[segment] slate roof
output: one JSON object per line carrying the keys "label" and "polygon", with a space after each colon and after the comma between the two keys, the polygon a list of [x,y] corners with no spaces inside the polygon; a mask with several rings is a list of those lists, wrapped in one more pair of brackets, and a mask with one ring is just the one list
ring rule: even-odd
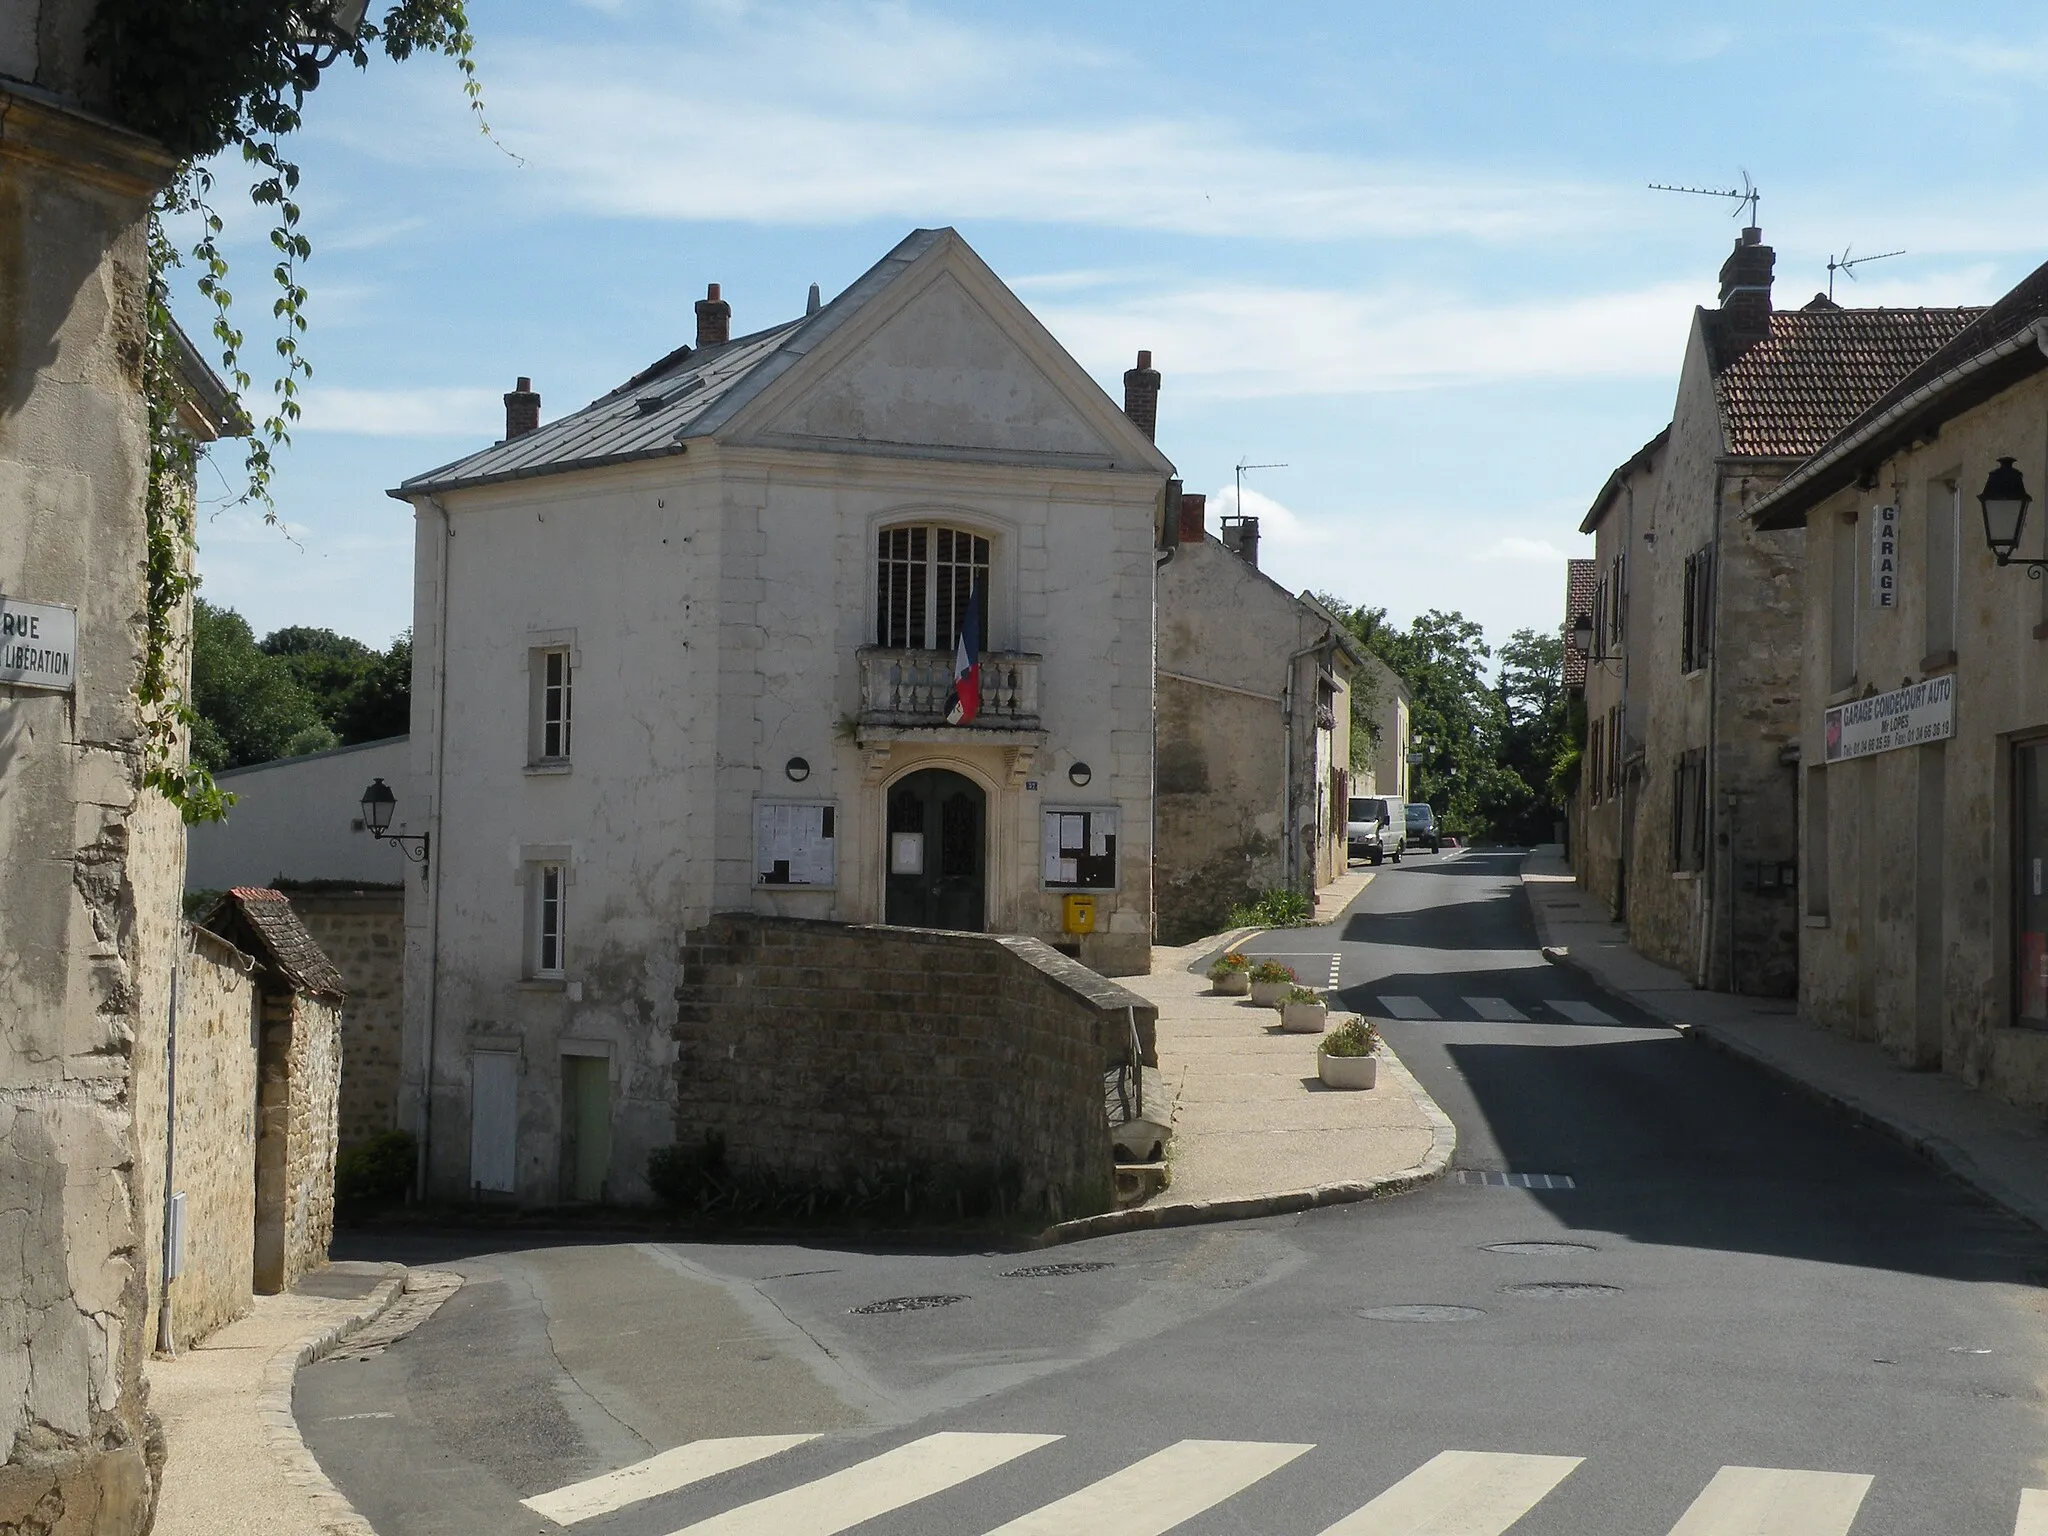
{"label": "slate roof", "polygon": [[[2043,264],[1988,308],[1947,312],[1971,316],[1971,323],[1948,337],[1813,451],[1813,458],[1753,509],[1760,528],[1800,527],[1806,510],[1853,481],[1909,441],[2048,364],[2038,347],[2025,343],[2035,324],[2048,319],[2048,263]],[[1982,365],[1949,379],[1974,361]]]}
{"label": "slate roof", "polygon": [[389,495],[399,498],[683,453],[689,440],[707,436],[844,324],[906,268],[954,231],[941,228],[915,230],[837,297],[815,313],[702,350],[681,346],[585,407],[520,436],[409,479]]}
{"label": "slate roof", "polygon": [[1980,308],[1845,309],[1818,297],[1804,309],[1772,311],[1769,336],[1739,350],[1728,341],[1719,311],[1705,311],[1727,453],[1742,457],[1803,459],[1814,453],[1985,312]]}
{"label": "slate roof", "polygon": [[1573,558],[1568,561],[1567,595],[1564,627],[1567,639],[1563,661],[1563,683],[1566,688],[1582,690],[1586,682],[1588,657],[1570,646],[1569,635],[1572,624],[1580,614],[1591,614],[1597,590],[1597,562],[1592,559]]}
{"label": "slate roof", "polygon": [[294,989],[315,996],[338,998],[347,995],[342,976],[318,944],[283,893],[269,888],[236,887],[225,893],[200,925],[248,952],[289,982]]}

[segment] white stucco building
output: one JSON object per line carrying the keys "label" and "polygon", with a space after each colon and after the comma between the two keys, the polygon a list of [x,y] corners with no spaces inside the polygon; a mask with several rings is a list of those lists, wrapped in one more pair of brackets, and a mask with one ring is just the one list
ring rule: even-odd
{"label": "white stucco building", "polygon": [[[398,810],[432,837],[426,899],[409,902],[405,1120],[423,1132],[433,1190],[508,1194],[523,1201],[644,1198],[646,1153],[673,1139],[675,991],[684,936],[720,911],[1015,932],[1066,944],[1100,972],[1143,971],[1151,937],[1153,570],[1171,467],[1149,438],[1158,375],[1135,369],[1139,425],[1104,394],[955,232],[917,230],[830,304],[735,340],[715,284],[698,307],[698,337],[582,410],[542,426],[526,381],[508,399],[507,441],[409,481],[395,494],[418,509],[412,782],[427,803]],[[975,587],[982,592],[981,715],[968,725],[945,722],[954,647]],[[1095,898],[1094,932],[1063,936],[1063,898]]]}

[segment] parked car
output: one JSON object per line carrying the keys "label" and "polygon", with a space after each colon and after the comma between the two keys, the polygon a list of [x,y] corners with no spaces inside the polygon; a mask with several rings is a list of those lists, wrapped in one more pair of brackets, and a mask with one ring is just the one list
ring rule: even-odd
{"label": "parked car", "polygon": [[1408,802],[1405,807],[1405,840],[1418,846],[1426,844],[1432,853],[1440,852],[1443,845],[1444,837],[1432,807],[1427,802]]}
{"label": "parked car", "polygon": [[1349,859],[1363,858],[1375,867],[1388,857],[1399,863],[1406,846],[1406,825],[1405,802],[1394,796],[1350,797],[1347,810],[1347,846]]}

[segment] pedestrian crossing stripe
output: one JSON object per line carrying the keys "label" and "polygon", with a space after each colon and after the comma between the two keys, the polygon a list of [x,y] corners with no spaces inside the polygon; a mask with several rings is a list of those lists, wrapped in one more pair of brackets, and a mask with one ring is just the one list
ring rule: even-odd
{"label": "pedestrian crossing stripe", "polygon": [[1472,1170],[1458,1170],[1457,1183],[1468,1185],[1533,1189],[1576,1189],[1575,1179],[1568,1175]]}
{"label": "pedestrian crossing stripe", "polygon": [[1322,1536],[1501,1536],[1583,1462],[1579,1457],[1444,1451],[1349,1516],[1323,1531]]}
{"label": "pedestrian crossing stripe", "polygon": [[1156,1536],[1221,1503],[1315,1447],[1311,1445],[1232,1441],[1184,1440],[1090,1485],[996,1528],[989,1536]]}
{"label": "pedestrian crossing stripe", "polygon": [[[1439,1021],[1444,1018],[1431,1003],[1417,995],[1385,995],[1373,999],[1380,1014],[1400,1021]],[[1570,1022],[1591,1025],[1618,1025],[1622,1020],[1592,1003],[1571,999],[1547,1001],[1527,1005],[1534,1008],[1550,1010]],[[1531,1016],[1505,999],[1497,997],[1463,997],[1458,1000],[1482,1022],[1527,1022]],[[1332,986],[1336,985],[1336,969],[1333,963]]]}
{"label": "pedestrian crossing stripe", "polygon": [[1378,999],[1381,1011],[1399,1020],[1438,1020],[1442,1016],[1421,998],[1412,996],[1386,996]]}
{"label": "pedestrian crossing stripe", "polygon": [[[937,1432],[842,1469],[685,1527],[671,1536],[831,1536],[959,1485],[1062,1438],[1054,1434]],[[1161,1536],[1272,1475],[1316,1448],[1313,1444],[1185,1439],[987,1532],[987,1536]],[[1576,1456],[1445,1450],[1321,1532],[1318,1536],[1503,1536],[1584,1463]],[[1874,1481],[1869,1474],[1723,1465],[1667,1536],[1847,1536]],[[626,1468],[521,1501],[557,1524],[571,1524],[688,1486],[819,1437],[803,1434],[704,1440],[680,1446]],[[2048,1490],[2021,1491],[2013,1536],[2048,1536]]]}
{"label": "pedestrian crossing stripe", "polygon": [[1482,1019],[1491,1022],[1526,1022],[1528,1016],[1503,999],[1491,997],[1465,997],[1463,1002]]}
{"label": "pedestrian crossing stripe", "polygon": [[1619,1020],[1603,1010],[1589,1003],[1573,1000],[1551,1002],[1547,1005],[1573,1023],[1618,1025]]}
{"label": "pedestrian crossing stripe", "polygon": [[665,1494],[762,1459],[816,1438],[813,1434],[734,1437],[702,1440],[676,1447],[629,1466],[522,1501],[525,1506],[560,1525],[572,1525]]}

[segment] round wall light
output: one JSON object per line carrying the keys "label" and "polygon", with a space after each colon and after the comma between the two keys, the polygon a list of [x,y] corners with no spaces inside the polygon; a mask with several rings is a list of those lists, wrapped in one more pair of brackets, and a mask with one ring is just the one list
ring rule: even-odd
{"label": "round wall light", "polygon": [[1068,777],[1071,783],[1078,787],[1085,786],[1092,780],[1092,770],[1085,762],[1076,762],[1068,769]]}
{"label": "round wall light", "polygon": [[807,760],[800,756],[789,758],[785,766],[785,774],[791,781],[801,783],[809,777],[811,769]]}

